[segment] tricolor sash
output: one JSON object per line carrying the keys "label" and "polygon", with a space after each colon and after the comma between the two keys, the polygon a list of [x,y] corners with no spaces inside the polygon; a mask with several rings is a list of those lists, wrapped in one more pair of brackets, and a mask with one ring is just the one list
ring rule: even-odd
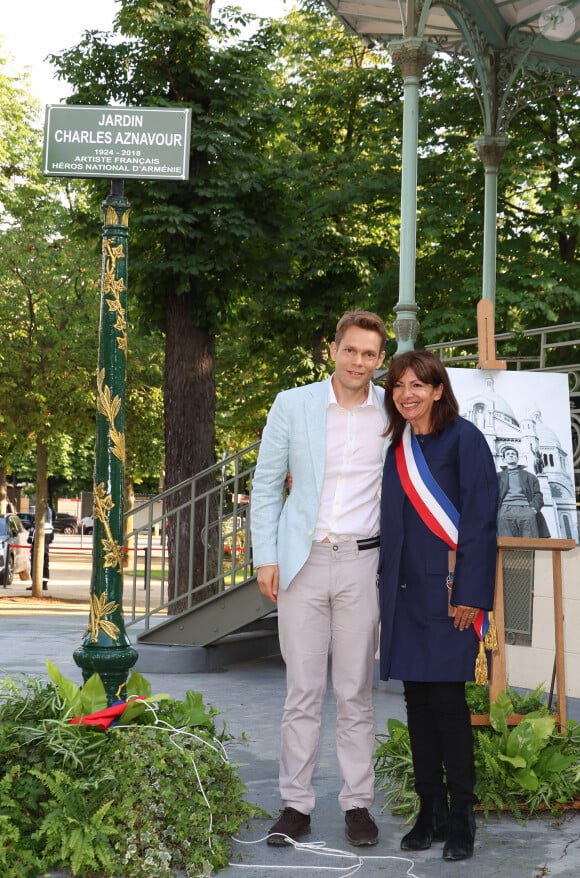
{"label": "tricolor sash", "polygon": [[397,469],[404,491],[422,520],[431,531],[446,542],[454,551],[457,547],[459,514],[451,501],[433,477],[426,462],[418,441],[408,422],[403,433],[402,440],[396,448],[395,453]]}
{"label": "tricolor sash", "polygon": [[[453,550],[457,550],[460,515],[454,505],[434,478],[430,471],[418,441],[408,421],[401,440],[395,450],[395,458],[398,475],[406,495],[417,513],[429,530],[441,539]],[[476,664],[476,682],[480,683],[487,682],[487,662],[485,656],[485,648],[492,649],[495,642],[494,627],[488,611],[480,610],[472,625],[480,641],[479,653]],[[453,574],[451,570],[448,578],[453,579]],[[484,645],[488,633],[488,642]]]}

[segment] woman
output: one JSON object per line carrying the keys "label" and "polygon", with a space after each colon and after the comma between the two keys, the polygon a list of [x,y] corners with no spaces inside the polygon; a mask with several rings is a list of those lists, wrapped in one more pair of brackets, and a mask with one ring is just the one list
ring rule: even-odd
{"label": "woman", "polygon": [[381,506],[381,550],[379,568],[381,615],[381,678],[403,680],[416,786],[421,805],[417,821],[400,843],[403,850],[425,850],[433,840],[446,840],[442,856],[447,860],[461,860],[473,855],[475,831],[473,787],[475,779],[471,722],[465,695],[465,681],[474,679],[480,641],[474,626],[493,605],[496,555],[497,479],[493,458],[481,430],[458,415],[458,406],[446,371],[438,358],[428,351],[410,351],[395,357],[386,376],[385,399],[391,443],[384,466]]}

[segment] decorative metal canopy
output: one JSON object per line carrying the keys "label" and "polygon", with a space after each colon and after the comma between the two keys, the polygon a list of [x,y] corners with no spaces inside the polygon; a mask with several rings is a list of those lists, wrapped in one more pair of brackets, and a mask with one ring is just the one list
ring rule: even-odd
{"label": "decorative metal canopy", "polygon": [[543,73],[550,71],[567,74],[576,78],[580,77],[580,3],[576,0],[568,0],[555,4],[541,0],[440,0],[417,0],[413,3],[406,3],[401,0],[326,0],[327,3],[350,28],[365,39],[387,44],[394,40],[417,36],[436,45],[440,50],[458,56],[473,56],[475,49],[511,55],[514,64],[526,57],[526,66]]}
{"label": "decorative metal canopy", "polygon": [[347,26],[367,43],[384,45],[402,72],[405,87],[404,100],[401,210],[399,301],[394,327],[399,353],[412,348],[418,331],[415,297],[416,179],[417,151],[418,87],[422,71],[435,53],[448,54],[460,63],[479,100],[483,122],[482,135],[474,144],[485,168],[485,196],[483,282],[482,298],[495,301],[497,187],[497,172],[509,140],[507,135],[510,121],[521,107],[557,92],[577,92],[580,78],[580,0],[568,0],[555,4],[540,0],[360,0],[326,0],[327,5]]}
{"label": "decorative metal canopy", "polygon": [[451,55],[462,64],[474,87],[482,108],[485,136],[505,134],[512,117],[522,105],[551,91],[577,87],[580,76],[580,0],[568,0],[556,5],[540,0],[404,0],[327,0],[328,6],[337,13],[347,26],[369,43],[380,43],[390,48],[410,39],[419,39],[431,50]]}

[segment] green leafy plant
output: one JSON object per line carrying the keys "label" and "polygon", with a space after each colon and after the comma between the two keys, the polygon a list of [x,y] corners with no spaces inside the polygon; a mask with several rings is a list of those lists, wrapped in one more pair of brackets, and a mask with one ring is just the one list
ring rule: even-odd
{"label": "green leafy plant", "polygon": [[[580,724],[570,719],[562,733],[556,729],[556,721],[542,702],[541,686],[528,696],[522,696],[512,691],[500,693],[496,701],[489,706],[489,696],[474,685],[467,688],[471,712],[490,713],[490,726],[474,727],[474,748],[476,771],[475,793],[485,813],[494,808],[500,813],[508,808],[519,820],[541,809],[547,809],[559,816],[562,806],[580,797]],[[393,813],[409,814],[408,821],[412,820],[418,809],[418,798],[414,791],[414,778],[408,729],[404,723],[391,719],[388,723],[388,734],[377,738],[379,743],[375,755],[375,769],[378,783],[385,796],[385,808],[390,808]],[[510,727],[507,719],[514,713],[525,714],[519,723]]]}
{"label": "green leafy plant", "polygon": [[56,770],[49,774],[32,769],[32,775],[38,778],[48,793],[46,800],[41,803],[42,821],[34,834],[45,857],[50,861],[69,864],[74,874],[81,874],[89,868],[110,868],[113,858],[113,841],[120,835],[116,819],[111,810],[114,802],[112,797],[102,803],[102,782],[73,777],[63,770]]}
{"label": "green leafy plant", "polygon": [[528,712],[513,728],[508,725],[508,717],[515,712],[513,703],[508,693],[502,692],[490,708],[490,728],[480,729],[475,733],[476,793],[485,812],[492,806],[501,811],[506,806],[519,818],[524,810],[529,814],[544,806],[557,815],[557,805],[571,801],[580,794],[578,779],[578,763],[580,758],[578,724],[570,720],[563,734],[557,731],[555,718],[541,711]]}
{"label": "green leafy plant", "polygon": [[[543,699],[544,684],[540,683],[534,691],[522,694],[513,688],[509,688],[509,696],[512,703],[514,714],[526,714],[536,710],[548,714],[548,709]],[[468,682],[466,686],[466,697],[470,713],[475,715],[482,714],[490,714],[489,686]]]}
{"label": "green leafy plant", "polygon": [[388,735],[377,735],[378,746],[375,753],[375,774],[385,798],[384,810],[388,808],[395,814],[409,814],[408,823],[418,807],[418,798],[414,789],[414,776],[409,735],[407,725],[399,720],[390,717],[387,723]]}
{"label": "green leafy plant", "polygon": [[188,692],[182,702],[165,695],[152,695],[148,681],[134,672],[127,683],[118,724],[106,730],[70,721],[107,708],[103,684],[96,674],[81,688],[65,678],[52,663],[48,663],[49,683],[28,677],[0,680],[0,874],[5,878],[34,878],[50,869],[67,867],[79,878],[159,878],[180,869],[188,876],[208,875],[228,863],[230,837],[258,810],[244,800],[244,786],[227,755],[226,742],[231,740],[224,725],[220,733],[215,729],[216,708],[206,709],[200,693]]}

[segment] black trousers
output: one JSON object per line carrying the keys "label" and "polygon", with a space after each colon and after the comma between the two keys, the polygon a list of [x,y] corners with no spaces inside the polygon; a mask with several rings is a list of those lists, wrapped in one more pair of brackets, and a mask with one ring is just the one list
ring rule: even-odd
{"label": "black trousers", "polygon": [[415,777],[415,789],[419,796],[445,795],[446,786],[452,800],[474,803],[473,789],[475,782],[475,773],[473,747],[473,736],[469,709],[466,700],[464,682],[414,682],[404,681],[404,687],[409,731]]}
{"label": "black trousers", "polygon": [[[49,549],[48,544],[45,540],[43,559],[43,584],[48,583],[49,577]],[[34,564],[35,543],[33,538],[31,550],[31,572],[32,572]]]}

